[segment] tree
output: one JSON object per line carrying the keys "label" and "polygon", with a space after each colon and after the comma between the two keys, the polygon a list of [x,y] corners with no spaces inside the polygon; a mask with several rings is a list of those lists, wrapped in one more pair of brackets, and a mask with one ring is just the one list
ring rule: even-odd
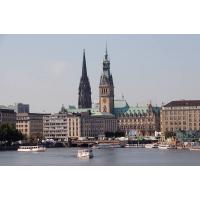
{"label": "tree", "polygon": [[24,139],[24,138],[23,134],[14,127],[14,125],[7,123],[6,124],[2,124],[0,127],[0,141],[8,144],[9,145],[13,144],[11,143],[14,142]]}
{"label": "tree", "polygon": [[105,137],[110,138],[111,138],[115,137],[115,133],[113,132],[105,132]]}
{"label": "tree", "polygon": [[172,137],[176,137],[176,133],[172,132],[165,132],[165,139],[172,138]]}
{"label": "tree", "polygon": [[125,137],[125,132],[121,132],[117,131],[116,133],[115,131],[115,137]]}

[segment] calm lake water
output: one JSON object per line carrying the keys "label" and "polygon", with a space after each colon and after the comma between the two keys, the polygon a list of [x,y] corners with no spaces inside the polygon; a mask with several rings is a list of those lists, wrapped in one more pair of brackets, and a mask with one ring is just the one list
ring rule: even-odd
{"label": "calm lake water", "polygon": [[12,151],[0,152],[0,165],[3,166],[196,166],[194,165],[200,166],[200,152],[195,152],[184,150],[162,150],[156,149],[134,148],[124,148],[102,149],[97,149],[93,150],[94,156],[92,159],[77,159],[77,148],[50,148],[43,152],[34,153],[30,152],[22,152]]}

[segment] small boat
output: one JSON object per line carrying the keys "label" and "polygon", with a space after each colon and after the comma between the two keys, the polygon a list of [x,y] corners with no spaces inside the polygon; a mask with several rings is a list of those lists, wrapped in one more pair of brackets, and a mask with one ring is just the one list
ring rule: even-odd
{"label": "small boat", "polygon": [[17,151],[22,152],[43,152],[47,149],[45,147],[41,146],[37,146],[39,145],[35,146],[20,146]]}
{"label": "small boat", "polygon": [[173,145],[163,144],[161,144],[157,146],[159,147],[157,148],[165,150],[168,149],[177,149],[177,147]]}
{"label": "small boat", "polygon": [[200,151],[200,146],[193,146],[188,149],[191,151]]}
{"label": "small boat", "polygon": [[145,148],[158,148],[158,144],[154,143],[152,144],[147,144],[146,143]]}
{"label": "small boat", "polygon": [[77,157],[80,158],[92,158],[93,156],[93,154],[92,149],[88,148],[90,149],[79,149],[78,152]]}
{"label": "small boat", "polygon": [[125,148],[136,148],[137,147],[136,144],[127,144],[126,143]]}

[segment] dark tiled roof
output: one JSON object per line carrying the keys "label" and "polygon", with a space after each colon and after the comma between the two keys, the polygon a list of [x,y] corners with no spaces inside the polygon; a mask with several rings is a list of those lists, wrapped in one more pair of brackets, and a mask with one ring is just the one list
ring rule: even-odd
{"label": "dark tiled roof", "polygon": [[200,106],[200,100],[181,100],[177,101],[172,101],[164,106],[165,107],[176,107],[181,106],[179,107],[186,106]]}

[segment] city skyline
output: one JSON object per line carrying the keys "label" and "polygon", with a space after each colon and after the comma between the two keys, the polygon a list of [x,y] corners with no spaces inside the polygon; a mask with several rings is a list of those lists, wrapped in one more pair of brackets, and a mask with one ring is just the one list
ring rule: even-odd
{"label": "city skyline", "polygon": [[1,35],[0,40],[0,68],[4,77],[0,82],[0,88],[3,94],[0,104],[7,105],[17,102],[21,102],[30,104],[31,112],[58,112],[62,105],[77,105],[78,93],[78,87],[81,75],[82,65],[82,55],[83,49],[86,49],[86,59],[88,76],[90,81],[92,93],[92,102],[96,102],[99,98],[98,91],[103,59],[105,52],[105,43],[108,42],[108,52],[111,63],[111,67],[115,89],[115,99],[120,99],[122,94],[130,105],[145,105],[151,101],[160,106],[162,102],[166,103],[172,100],[183,99],[199,99],[198,90],[198,72],[200,72],[198,55],[200,51],[200,35]]}

